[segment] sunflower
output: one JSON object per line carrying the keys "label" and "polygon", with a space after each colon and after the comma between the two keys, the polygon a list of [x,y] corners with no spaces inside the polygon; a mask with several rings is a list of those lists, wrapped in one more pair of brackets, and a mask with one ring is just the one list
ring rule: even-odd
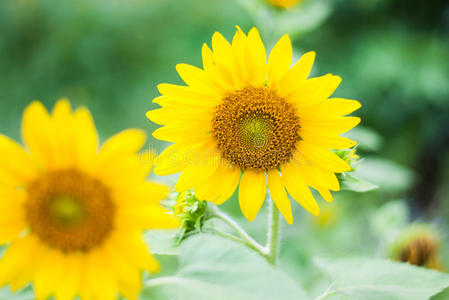
{"label": "sunflower", "polygon": [[440,253],[442,241],[440,233],[435,228],[428,224],[422,223],[423,224],[418,223],[412,224],[403,229],[395,241],[390,246],[389,255],[392,259],[403,262],[407,262],[414,265],[442,271],[445,269],[440,258]]}
{"label": "sunflower", "polygon": [[55,106],[51,116],[40,102],[34,102],[26,108],[23,118],[23,137],[25,148],[4,135],[0,136],[0,244],[9,244],[0,262],[0,287],[8,283],[14,291],[33,281],[36,299],[46,299],[53,294],[58,299],[72,299],[78,294],[84,299],[116,299],[118,292],[130,299],[136,299],[140,289],[142,271],[156,272],[159,264],[149,253],[142,237],[142,230],[148,228],[166,228],[176,226],[177,222],[172,219],[158,203],[169,192],[166,186],[144,181],[152,167],[152,163],[139,161],[137,152],[145,141],[145,133],[136,129],[125,130],[106,141],[98,151],[97,133],[91,116],[87,108],[80,108],[73,112],[67,100],[59,100]]}
{"label": "sunflower", "polygon": [[335,173],[351,170],[351,166],[329,149],[342,149],[354,146],[355,142],[339,135],[358,125],[360,119],[356,117],[343,117],[361,107],[358,101],[330,97],[341,81],[340,77],[329,74],[319,77],[307,79],[315,57],[315,52],[305,53],[292,68],[292,47],[288,35],[284,35],[274,47],[267,62],[265,48],[257,30],[253,27],[247,36],[238,28],[231,45],[219,32],[212,36],[212,51],[205,43],[202,49],[203,69],[185,64],[177,64],[177,71],[187,86],[161,84],[157,87],[162,95],[153,101],[163,107],[146,113],[149,119],[163,126],[152,133],[156,138],[174,143],[164,150],[156,160],[155,174],[164,175],[182,172],[174,190],[183,191],[193,187],[199,198],[220,204],[227,200],[239,186],[239,204],[246,219],[253,220],[263,204],[268,186],[272,199],[289,224],[293,222],[291,206],[287,193],[312,214],[319,215],[319,208],[309,188],[314,188],[328,201],[332,200],[331,190],[337,191],[340,187]]}
{"label": "sunflower", "polygon": [[288,8],[293,6],[301,1],[302,0],[267,0],[270,4],[276,7],[284,8]]}

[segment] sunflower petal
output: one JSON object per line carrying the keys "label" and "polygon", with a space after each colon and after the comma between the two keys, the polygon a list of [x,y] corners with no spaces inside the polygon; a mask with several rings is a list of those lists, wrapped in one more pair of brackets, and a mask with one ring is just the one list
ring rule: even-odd
{"label": "sunflower petal", "polygon": [[309,75],[313,65],[316,55],[314,51],[310,51],[303,55],[298,61],[285,75],[282,79],[280,83],[279,90],[280,96],[284,97],[287,96],[298,88],[301,84]]}
{"label": "sunflower petal", "polygon": [[250,80],[250,84],[256,87],[261,86],[265,83],[266,77],[266,53],[264,45],[256,28],[252,28],[249,32],[247,40],[247,48],[245,55],[247,63],[247,69],[249,74]]}
{"label": "sunflower petal", "polygon": [[320,215],[320,209],[308,187],[301,176],[292,165],[286,164],[281,167],[282,178],[286,188],[288,192],[291,196],[295,200],[308,211],[314,215]]}
{"label": "sunflower petal", "polygon": [[219,166],[215,172],[209,179],[209,180],[201,184],[196,184],[194,188],[197,195],[199,199],[209,201],[217,205],[221,204],[231,197],[235,191],[240,181],[241,171],[239,167]]}
{"label": "sunflower petal", "polygon": [[294,103],[298,106],[300,112],[302,107],[307,107],[316,105],[321,103],[331,96],[336,89],[339,85],[341,81],[341,77],[330,74],[305,80],[294,92],[290,94],[287,98],[290,102]]}
{"label": "sunflower petal", "polygon": [[274,203],[289,224],[293,224],[293,218],[291,204],[289,200],[279,173],[277,170],[270,170],[268,173],[268,185],[270,193]]}
{"label": "sunflower petal", "polygon": [[292,58],[292,47],[290,39],[288,35],[284,35],[277,43],[274,47],[270,54],[268,61],[268,72],[267,76],[268,86],[272,88],[278,88],[281,80],[285,75],[289,69],[291,64]]}
{"label": "sunflower petal", "polygon": [[37,167],[31,156],[18,144],[6,136],[0,134],[0,157],[3,157],[0,160],[0,183],[13,186],[24,186],[29,181],[36,176],[37,172],[38,172]]}
{"label": "sunflower petal", "polygon": [[245,170],[241,178],[239,189],[239,203],[243,214],[248,220],[253,221],[261,207],[265,199],[267,187],[265,173],[251,170]]}
{"label": "sunflower petal", "polygon": [[24,112],[22,124],[22,129],[23,141],[32,154],[42,166],[47,166],[52,163],[54,155],[54,142],[48,137],[54,136],[54,129],[49,115],[46,109],[40,101],[35,101],[26,107]]}

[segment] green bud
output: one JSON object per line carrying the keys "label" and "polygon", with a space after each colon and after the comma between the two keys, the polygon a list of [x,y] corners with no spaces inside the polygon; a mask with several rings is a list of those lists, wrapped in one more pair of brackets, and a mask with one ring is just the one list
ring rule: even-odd
{"label": "green bud", "polygon": [[179,236],[179,242],[189,235],[202,230],[203,225],[205,220],[205,216],[207,211],[207,202],[202,200],[198,199],[191,190],[179,193],[172,202],[170,206],[172,210],[174,215],[181,220],[181,224]]}
{"label": "green bud", "polygon": [[352,170],[348,172],[350,172],[354,171],[358,168],[360,160],[360,156],[356,154],[356,145],[354,148],[348,149],[339,150],[335,151],[336,154],[351,166]]}

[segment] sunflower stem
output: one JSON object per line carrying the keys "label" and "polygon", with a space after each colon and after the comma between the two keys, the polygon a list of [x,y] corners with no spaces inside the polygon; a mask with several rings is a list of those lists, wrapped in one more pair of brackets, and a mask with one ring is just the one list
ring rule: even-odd
{"label": "sunflower stem", "polygon": [[256,252],[264,258],[272,265],[276,267],[279,248],[279,242],[280,238],[279,233],[279,218],[280,214],[279,211],[270,198],[270,206],[267,239],[267,243],[265,247],[260,244],[256,241],[234,220],[229,216],[220,210],[217,206],[213,205],[212,208],[213,212],[210,216],[210,218],[218,218],[234,230],[238,237],[221,231],[217,229],[213,229],[215,233],[221,236],[243,244]]}
{"label": "sunflower stem", "polygon": [[267,258],[267,250],[251,237],[238,223],[229,216],[220,210],[219,210],[217,206],[213,205],[213,213],[210,218],[218,218],[234,230],[240,237],[240,238],[222,232],[218,230],[215,230],[217,234],[218,234],[224,237],[232,239],[232,240],[240,242],[252,249],[265,258]]}
{"label": "sunflower stem", "polygon": [[278,257],[280,237],[279,232],[280,232],[279,219],[280,213],[278,209],[274,203],[272,199],[270,199],[269,222],[268,228],[267,243],[266,250],[267,248],[267,255],[266,259],[271,265],[276,266]]}

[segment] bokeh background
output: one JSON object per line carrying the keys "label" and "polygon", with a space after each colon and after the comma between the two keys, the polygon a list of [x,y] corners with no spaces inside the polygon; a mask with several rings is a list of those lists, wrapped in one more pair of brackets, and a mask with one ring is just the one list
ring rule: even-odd
{"label": "bokeh background", "polygon": [[[158,95],[156,84],[164,82],[181,83],[174,66],[181,62],[201,66],[201,47],[204,42],[209,43],[214,31],[219,31],[230,40],[238,24],[246,32],[255,25],[260,29],[268,49],[286,32],[293,38],[296,56],[311,50],[318,52],[312,75],[336,74],[344,78],[336,96],[359,100],[363,106],[357,114],[362,117],[362,124],[348,134],[359,141],[358,153],[365,159],[357,171],[359,177],[378,185],[378,189],[363,194],[352,191],[337,193],[335,203],[327,204],[320,198],[323,214],[317,218],[308,215],[299,205],[295,205],[295,226],[284,226],[281,267],[305,286],[316,284],[317,275],[310,258],[317,254],[353,254],[374,257],[386,257],[399,232],[411,222],[426,222],[435,227],[442,239],[440,254],[445,269],[449,270],[449,253],[447,249],[449,221],[449,3],[445,0],[306,0],[289,10],[276,9],[260,0],[111,0],[0,0],[0,132],[20,140],[21,113],[30,100],[39,99],[50,108],[59,97],[68,97],[74,106],[87,105],[92,112],[102,139],[128,127],[144,128],[149,134],[148,146],[161,150],[165,144],[150,137],[156,126],[145,118],[145,112],[156,107],[151,100]],[[263,240],[266,220],[262,211],[253,223],[243,220],[234,198],[223,206],[257,237]],[[162,258],[165,274],[177,267],[173,258]],[[172,184],[176,178],[160,178]]]}

